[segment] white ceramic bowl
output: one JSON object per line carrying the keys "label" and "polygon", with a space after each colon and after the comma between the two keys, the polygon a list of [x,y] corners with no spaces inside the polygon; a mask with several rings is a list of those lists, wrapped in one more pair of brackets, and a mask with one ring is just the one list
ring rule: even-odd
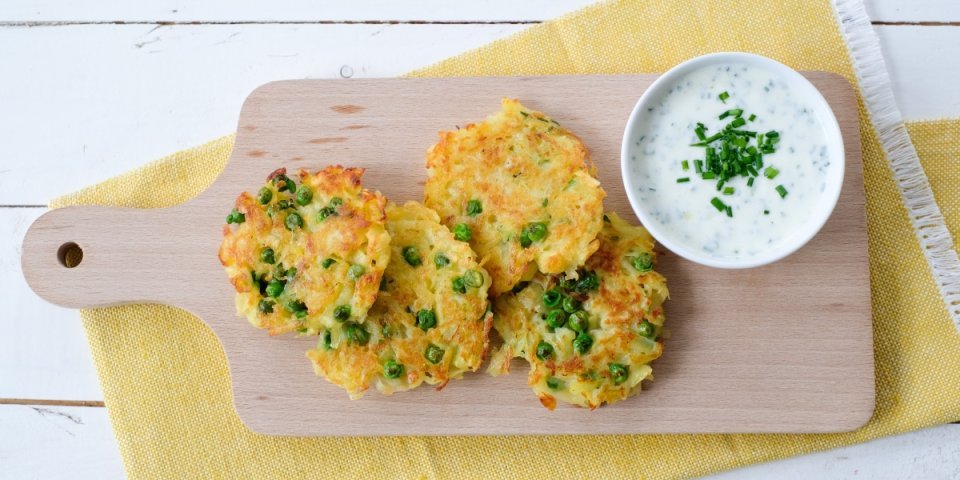
{"label": "white ceramic bowl", "polygon": [[[804,77],[792,69],[774,60],[757,55],[738,52],[723,52],[710,54],[694,58],[679,64],[659,77],[641,96],[631,113],[626,125],[621,150],[621,172],[631,207],[647,230],[663,245],[672,252],[694,262],[717,268],[749,268],[769,264],[790,255],[808,242],[823,226],[831,214],[837,202],[843,181],[845,160],[844,146],[838,122],[827,102],[818,90]],[[822,128],[826,142],[828,164],[826,171],[823,190],[816,205],[802,225],[795,227],[795,231],[777,243],[774,248],[769,248],[749,257],[721,256],[711,255],[696,247],[675,232],[665,228],[648,213],[640,199],[637,182],[629,164],[643,132],[644,122],[639,119],[641,114],[661,100],[668,91],[685,75],[701,68],[732,63],[761,69],[786,83],[791,93],[801,99],[813,110],[813,114]],[[689,173],[693,178],[692,167]],[[703,208],[712,208],[709,204]]]}

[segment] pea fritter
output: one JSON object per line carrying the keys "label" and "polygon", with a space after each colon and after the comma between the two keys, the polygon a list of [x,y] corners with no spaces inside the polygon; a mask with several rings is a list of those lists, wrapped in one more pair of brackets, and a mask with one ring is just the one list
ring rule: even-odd
{"label": "pea fritter", "polygon": [[538,275],[518,292],[500,296],[494,303],[495,318],[494,325],[504,342],[494,356],[488,371],[495,375],[508,372],[511,357],[522,357],[531,364],[528,382],[544,406],[553,411],[558,400],[593,409],[603,404],[619,401],[638,391],[642,380],[652,378],[651,362],[661,355],[663,347],[661,336],[664,317],[662,304],[668,295],[665,279],[653,269],[655,261],[654,241],[644,228],[628,224],[613,212],[604,216],[603,228],[599,235],[599,249],[589,258],[576,279],[561,275]]}
{"label": "pea fritter", "polygon": [[389,205],[387,209],[387,228],[391,237],[391,259],[384,274],[377,300],[363,321],[347,318],[342,319],[342,328],[322,331],[317,347],[307,353],[317,373],[346,390],[352,398],[358,398],[373,384],[384,394],[411,389],[425,382],[441,389],[449,380],[478,369],[486,353],[492,320],[487,298],[490,279],[468,244],[455,240],[454,234],[441,224],[435,212],[414,201],[401,206]]}
{"label": "pea fritter", "polygon": [[312,174],[303,170],[298,171],[299,182],[287,176],[285,168],[274,171],[255,195],[245,192],[236,199],[236,207],[228,216],[218,256],[237,292],[236,303],[238,314],[247,318],[255,327],[267,329],[271,335],[293,332],[315,335],[325,330],[342,328],[344,321],[360,322],[375,301],[382,274],[390,260],[390,237],[386,229],[385,198],[378,192],[370,192],[360,186],[364,169],[331,166]]}
{"label": "pea fritter", "polygon": [[588,151],[580,139],[544,114],[524,107],[517,100],[503,99],[501,111],[481,122],[453,131],[440,132],[440,141],[430,148],[427,155],[428,179],[425,188],[425,204],[439,213],[442,222],[451,228],[457,240],[468,242],[484,261],[492,279],[491,295],[496,296],[508,292],[521,280],[528,280],[538,271],[549,274],[573,274],[598,247],[596,237],[601,228],[602,203],[605,193],[592,174]]}

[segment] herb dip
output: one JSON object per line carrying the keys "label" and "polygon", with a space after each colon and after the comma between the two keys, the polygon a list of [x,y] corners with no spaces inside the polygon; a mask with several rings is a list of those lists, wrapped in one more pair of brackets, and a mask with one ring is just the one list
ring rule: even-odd
{"label": "herb dip", "polygon": [[[831,159],[825,131],[814,110],[777,75],[760,67],[736,62],[706,65],[679,77],[639,115],[626,168],[633,181],[633,193],[649,221],[653,221],[676,242],[710,257],[729,259],[748,259],[787,245],[793,236],[800,235],[817,210],[827,188],[828,169]],[[691,146],[701,141],[695,133],[698,123],[705,125],[707,137],[722,130],[732,118],[718,119],[719,114],[731,109],[742,109],[744,119],[753,118],[740,129],[761,132],[776,131],[780,136],[774,153],[762,155],[763,167],[748,187],[748,176],[733,176],[724,182],[724,187],[733,187],[732,195],[717,190],[717,180],[705,180],[694,170],[694,160],[704,158],[704,146]],[[780,172],[772,179],[765,176],[763,170],[771,166]],[[718,198],[731,209],[725,213],[713,202]]]}

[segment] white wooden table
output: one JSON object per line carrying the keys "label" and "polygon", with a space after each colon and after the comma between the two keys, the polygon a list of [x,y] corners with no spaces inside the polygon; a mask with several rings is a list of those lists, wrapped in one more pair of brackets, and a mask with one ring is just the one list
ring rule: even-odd
{"label": "white wooden table", "polygon": [[[69,0],[6,0],[0,4],[0,287],[4,306],[0,321],[0,478],[119,478],[124,473],[77,312],[49,305],[35,296],[22,281],[19,258],[21,240],[28,225],[44,211],[48,199],[107,178],[168,153],[233,131],[242,100],[254,87],[273,79],[395,76],[518,31],[587,4],[591,0],[487,0],[459,3],[452,11],[443,0],[361,0],[348,2],[185,0],[73,2]],[[960,91],[955,80],[960,74],[960,4],[955,0],[870,0],[867,5],[881,39],[900,108],[908,120],[960,116]],[[713,478],[864,478],[901,479],[960,478],[960,425],[948,425],[896,437],[723,473]]]}

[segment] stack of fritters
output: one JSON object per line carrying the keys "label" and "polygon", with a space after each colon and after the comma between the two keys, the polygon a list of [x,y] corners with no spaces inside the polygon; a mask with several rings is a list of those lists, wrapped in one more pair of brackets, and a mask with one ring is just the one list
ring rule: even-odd
{"label": "stack of fritters", "polygon": [[629,225],[614,214],[604,215],[602,201],[605,195],[593,173],[586,148],[578,138],[545,114],[524,108],[518,101],[505,99],[502,110],[481,123],[443,134],[427,155],[428,179],[425,189],[425,204],[440,213],[442,221],[456,232],[464,232],[493,278],[494,325],[503,340],[489,370],[494,375],[508,372],[511,357],[522,357],[532,365],[528,382],[546,407],[554,409],[557,399],[590,408],[620,400],[639,390],[640,381],[651,377],[650,362],[661,355],[662,343],[658,341],[663,321],[662,303],[668,294],[664,279],[652,270],[655,259],[652,237],[642,228]]}
{"label": "stack of fritters", "polygon": [[[238,312],[272,335],[290,332],[317,337],[317,345],[307,353],[316,372],[358,399],[372,384],[383,393],[407,390],[426,383],[442,388],[449,380],[479,368],[488,349],[488,332],[493,324],[503,340],[488,370],[495,375],[508,372],[512,357],[523,357],[531,364],[529,382],[544,405],[553,410],[557,400],[591,408],[628,397],[651,375],[650,362],[661,354],[662,301],[668,296],[664,279],[652,270],[655,259],[652,239],[643,228],[631,226],[614,214],[603,215],[604,192],[596,178],[587,150],[579,138],[542,113],[526,109],[517,100],[504,99],[502,111],[462,129],[440,133],[440,141],[428,150],[425,203],[388,204],[381,194],[361,188],[362,169],[330,167],[313,174],[300,170],[298,184],[281,169],[272,174],[256,196],[242,193],[228,218],[219,255],[236,289]],[[495,299],[491,312],[487,295]]]}

